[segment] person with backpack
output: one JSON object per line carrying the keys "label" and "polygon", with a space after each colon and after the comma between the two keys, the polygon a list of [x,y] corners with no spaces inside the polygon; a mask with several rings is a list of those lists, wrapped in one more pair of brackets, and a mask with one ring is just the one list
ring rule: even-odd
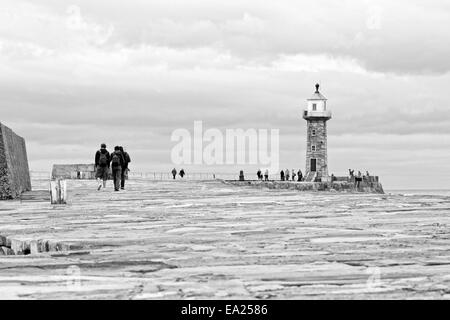
{"label": "person with backpack", "polygon": [[110,164],[110,155],[106,148],[106,144],[102,143],[101,146],[100,150],[97,151],[95,155],[95,165],[96,177],[98,184],[98,190],[100,190],[103,184],[104,189],[106,186],[106,182],[108,179]]}
{"label": "person with backpack", "polygon": [[115,146],[113,154],[112,152],[110,156],[111,162],[112,173],[114,184],[114,190],[119,192],[120,188],[120,184],[122,171],[122,167],[125,162],[125,160],[119,146]]}
{"label": "person with backpack", "polygon": [[122,166],[121,177],[121,189],[124,190],[125,188],[125,181],[129,170],[128,165],[131,161],[131,159],[129,155],[124,149],[121,145],[120,148],[119,146],[120,150],[123,155],[124,159],[124,162]]}

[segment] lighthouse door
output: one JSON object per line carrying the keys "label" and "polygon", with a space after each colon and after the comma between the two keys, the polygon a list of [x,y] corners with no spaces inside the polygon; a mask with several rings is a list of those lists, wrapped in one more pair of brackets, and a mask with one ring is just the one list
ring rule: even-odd
{"label": "lighthouse door", "polygon": [[316,159],[311,159],[310,171],[311,171],[315,172],[316,170]]}

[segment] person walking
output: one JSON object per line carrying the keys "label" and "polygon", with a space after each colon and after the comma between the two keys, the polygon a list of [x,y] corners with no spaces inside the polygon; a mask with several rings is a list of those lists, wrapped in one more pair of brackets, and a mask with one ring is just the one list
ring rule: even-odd
{"label": "person walking", "polygon": [[269,173],[268,169],[266,169],[264,175],[265,181],[266,181],[270,180],[268,179],[269,177]]}
{"label": "person walking", "polygon": [[286,181],[289,181],[290,175],[289,171],[287,168],[285,173]]}
{"label": "person walking", "polygon": [[263,179],[262,178],[262,174],[260,169],[258,169],[257,174],[258,181],[259,180]]}
{"label": "person walking", "polygon": [[291,172],[292,172],[292,181],[295,181],[296,174],[294,170],[293,168]]}
{"label": "person walking", "polygon": [[172,171],[173,178],[175,181],[176,177],[177,171],[174,167]]}
{"label": "person walking", "polygon": [[298,180],[297,181],[301,182],[303,178],[303,175],[301,169],[299,169],[297,173]]}
{"label": "person walking", "polygon": [[354,170],[350,169],[349,170],[349,174],[350,178],[353,178],[354,176]]}
{"label": "person walking", "polygon": [[185,174],[185,173],[184,169],[181,169],[179,173],[180,177],[183,178]]}
{"label": "person walking", "polygon": [[285,179],[285,174],[283,170],[281,170],[280,175],[281,182],[282,181],[286,180]]}
{"label": "person walking", "polygon": [[129,155],[124,149],[121,145],[120,147],[119,147],[122,154],[123,154],[124,162],[122,165],[121,178],[121,189],[124,190],[125,188],[125,181],[128,176],[128,172],[129,170],[128,165],[131,161],[131,159]]}
{"label": "person walking", "polygon": [[122,171],[122,166],[124,165],[125,161],[124,157],[121,151],[119,146],[115,146],[114,151],[111,155],[111,165],[112,173],[114,184],[114,190],[119,192],[120,188],[121,179]]}
{"label": "person walking", "polygon": [[106,148],[106,144],[102,143],[101,146],[100,150],[97,151],[95,155],[95,165],[96,177],[98,184],[98,189],[99,191],[102,187],[106,189],[106,183],[108,179],[110,164],[110,154],[107,150]]}

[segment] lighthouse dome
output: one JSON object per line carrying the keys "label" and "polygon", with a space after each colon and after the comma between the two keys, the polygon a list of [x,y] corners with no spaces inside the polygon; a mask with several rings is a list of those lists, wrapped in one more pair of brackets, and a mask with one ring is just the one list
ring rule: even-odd
{"label": "lighthouse dome", "polygon": [[327,100],[320,92],[316,91],[308,100]]}
{"label": "lighthouse dome", "polygon": [[312,96],[308,99],[306,100],[327,100],[319,91],[319,84],[315,84],[316,90]]}

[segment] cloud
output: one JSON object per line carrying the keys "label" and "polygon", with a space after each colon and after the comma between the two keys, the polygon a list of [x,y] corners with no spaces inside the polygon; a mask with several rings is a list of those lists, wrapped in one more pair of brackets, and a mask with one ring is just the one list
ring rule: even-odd
{"label": "cloud", "polygon": [[131,3],[125,7],[118,1],[104,2],[76,1],[76,5],[53,1],[43,1],[40,6],[25,2],[10,2],[1,13],[0,34],[8,39],[13,34],[23,42],[49,50],[58,49],[72,51],[86,45],[99,46],[106,50],[114,50],[118,48],[155,47],[178,49],[183,48],[207,48],[230,55],[246,64],[258,64],[271,65],[281,58],[292,59],[303,56],[329,56],[336,60],[349,60],[367,71],[400,74],[440,74],[448,72],[450,64],[446,58],[450,52],[449,33],[450,10],[443,0],[429,5],[416,1],[345,1],[336,4],[331,1],[282,1],[268,5],[251,0],[222,6],[215,1],[206,3],[195,1],[186,2],[176,1],[172,6],[173,10],[167,11],[167,5],[159,1]]}
{"label": "cloud", "polygon": [[343,58],[336,58],[332,56],[328,56],[323,54],[310,55],[300,54],[295,55],[282,55],[276,60],[272,62],[272,68],[282,71],[307,72],[323,72],[325,71],[358,73],[369,74],[355,59]]}

